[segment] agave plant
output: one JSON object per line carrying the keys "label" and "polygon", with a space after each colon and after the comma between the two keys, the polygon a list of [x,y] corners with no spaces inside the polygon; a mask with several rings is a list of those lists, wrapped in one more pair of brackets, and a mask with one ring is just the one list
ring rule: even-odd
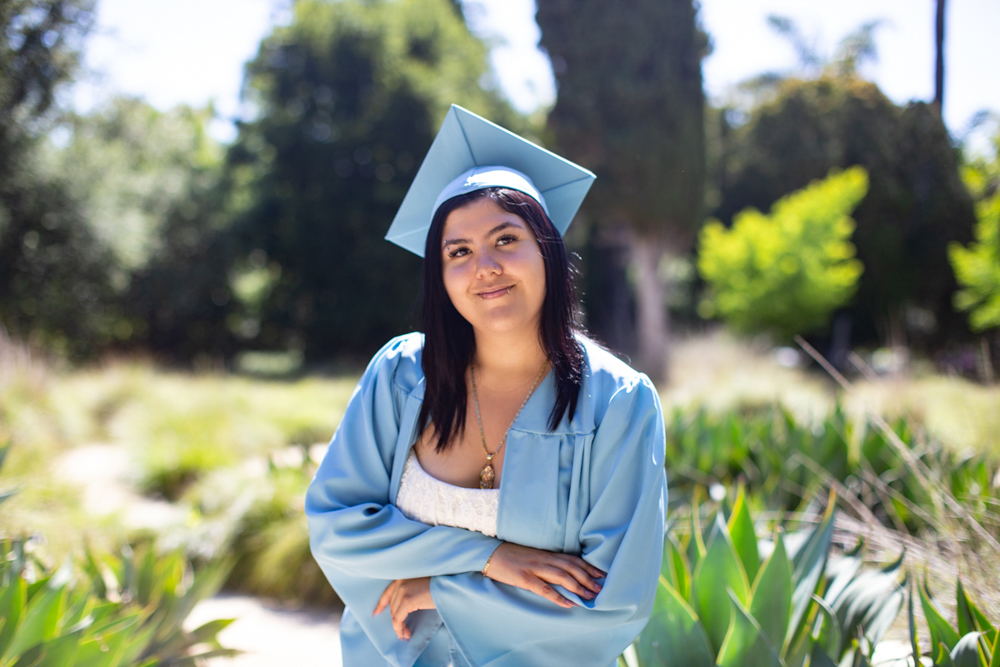
{"label": "agave plant", "polygon": [[900,574],[902,558],[880,570],[862,569],[862,543],[840,558],[830,554],[835,514],[833,495],[820,522],[810,530],[784,536],[779,527],[770,541],[758,541],[742,488],[727,522],[719,510],[706,537],[701,533],[697,500],[693,505],[691,537],[685,549],[674,535],[669,536],[652,618],[633,646],[638,667],[802,667],[809,659],[809,665],[868,664],[862,645],[874,646],[901,610],[905,595]]}
{"label": "agave plant", "polygon": [[[1000,667],[1000,644],[997,627],[993,625],[967,593],[960,578],[956,587],[957,628],[952,626],[934,603],[926,577],[917,583],[917,591],[930,635],[930,650],[928,655],[935,667]],[[910,633],[913,655],[919,657],[925,654],[921,651],[914,609],[914,596],[911,584],[908,607]]]}
{"label": "agave plant", "polygon": [[[130,665],[195,666],[203,658],[237,653],[219,645],[216,635],[233,620],[214,620],[189,633],[181,625],[195,604],[220,588],[228,567],[217,563],[192,576],[188,563],[178,554],[157,556],[151,548],[136,556],[127,547],[121,556],[96,556],[89,551],[82,572],[69,560],[53,573],[27,551],[23,540],[0,540],[0,667],[41,665],[113,667]],[[205,644],[209,650],[192,654],[193,646]]]}
{"label": "agave plant", "polygon": [[[197,602],[217,592],[229,571],[229,563],[218,562],[195,572],[180,553],[158,555],[150,545],[136,553],[126,546],[120,556],[95,554],[88,548],[81,568],[70,559],[54,572],[27,548],[26,540],[0,538],[0,667],[33,667],[37,665],[68,667],[106,667],[131,666],[194,667],[207,657],[236,655],[237,651],[221,647],[216,637],[233,619],[213,620],[188,633],[181,625]],[[0,448],[1,468],[9,445]],[[9,496],[9,492],[0,492],[0,503]],[[193,649],[202,644],[208,649],[199,653]]]}

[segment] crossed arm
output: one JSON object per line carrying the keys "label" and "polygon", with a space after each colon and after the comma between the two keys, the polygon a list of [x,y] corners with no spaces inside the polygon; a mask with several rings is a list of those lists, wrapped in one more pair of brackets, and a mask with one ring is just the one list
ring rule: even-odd
{"label": "crossed arm", "polygon": [[[563,607],[572,608],[578,605],[560,594],[552,585],[558,585],[584,599],[593,600],[602,588],[598,581],[607,575],[578,556],[542,550],[505,542],[496,549],[488,561],[489,566],[484,575],[495,581],[511,585],[537,594]],[[392,618],[393,628],[400,640],[409,640],[412,632],[405,622],[410,613],[423,609],[434,609],[435,605],[430,589],[430,577],[394,580],[383,592],[372,615],[377,616],[388,608]]]}

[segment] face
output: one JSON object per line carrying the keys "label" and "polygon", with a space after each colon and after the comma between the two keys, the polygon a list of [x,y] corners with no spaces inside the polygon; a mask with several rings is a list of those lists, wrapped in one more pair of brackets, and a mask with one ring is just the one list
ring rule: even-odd
{"label": "face", "polygon": [[546,291],[544,262],[537,239],[528,224],[518,215],[505,211],[488,198],[481,198],[451,212],[445,220],[442,237],[442,266],[444,286],[454,306],[477,332],[508,333],[522,329],[537,332]]}

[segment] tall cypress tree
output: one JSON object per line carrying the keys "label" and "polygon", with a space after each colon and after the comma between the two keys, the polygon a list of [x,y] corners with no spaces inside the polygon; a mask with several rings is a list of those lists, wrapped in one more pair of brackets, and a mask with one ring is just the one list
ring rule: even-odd
{"label": "tall cypress tree", "polygon": [[701,63],[708,50],[707,36],[698,28],[696,7],[691,0],[631,0],[614,4],[601,0],[538,0],[537,20],[542,32],[541,45],[549,51],[558,85],[558,98],[548,120],[560,152],[593,170],[598,177],[585,208],[604,230],[620,240],[635,270],[636,336],[636,364],[656,379],[665,377],[669,342],[666,301],[669,288],[658,269],[664,257],[688,251],[702,222],[705,173],[704,104]]}

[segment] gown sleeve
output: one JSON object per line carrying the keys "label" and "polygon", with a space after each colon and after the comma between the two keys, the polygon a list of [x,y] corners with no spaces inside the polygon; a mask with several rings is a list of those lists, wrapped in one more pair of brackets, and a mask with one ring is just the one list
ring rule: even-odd
{"label": "gown sleeve", "polygon": [[480,571],[501,541],[476,532],[445,526],[432,526],[408,519],[390,501],[390,481],[406,393],[394,380],[400,363],[420,363],[406,358],[406,339],[393,339],[373,359],[358,384],[326,454],[308,490],[305,502],[312,554],[340,596],[359,617],[370,615],[380,594],[392,580]]}
{"label": "gown sleeve", "polygon": [[609,666],[642,630],[651,614],[662,555],[666,502],[663,419],[656,390],[644,375],[616,390],[594,435],[585,483],[590,487],[590,509],[580,529],[581,557],[607,573],[601,592],[591,602],[558,587],[560,593],[580,606],[572,609],[563,608],[531,592],[492,581],[477,572],[437,576],[431,579],[431,590],[439,615],[468,662],[479,667],[525,667],[557,664]]}

